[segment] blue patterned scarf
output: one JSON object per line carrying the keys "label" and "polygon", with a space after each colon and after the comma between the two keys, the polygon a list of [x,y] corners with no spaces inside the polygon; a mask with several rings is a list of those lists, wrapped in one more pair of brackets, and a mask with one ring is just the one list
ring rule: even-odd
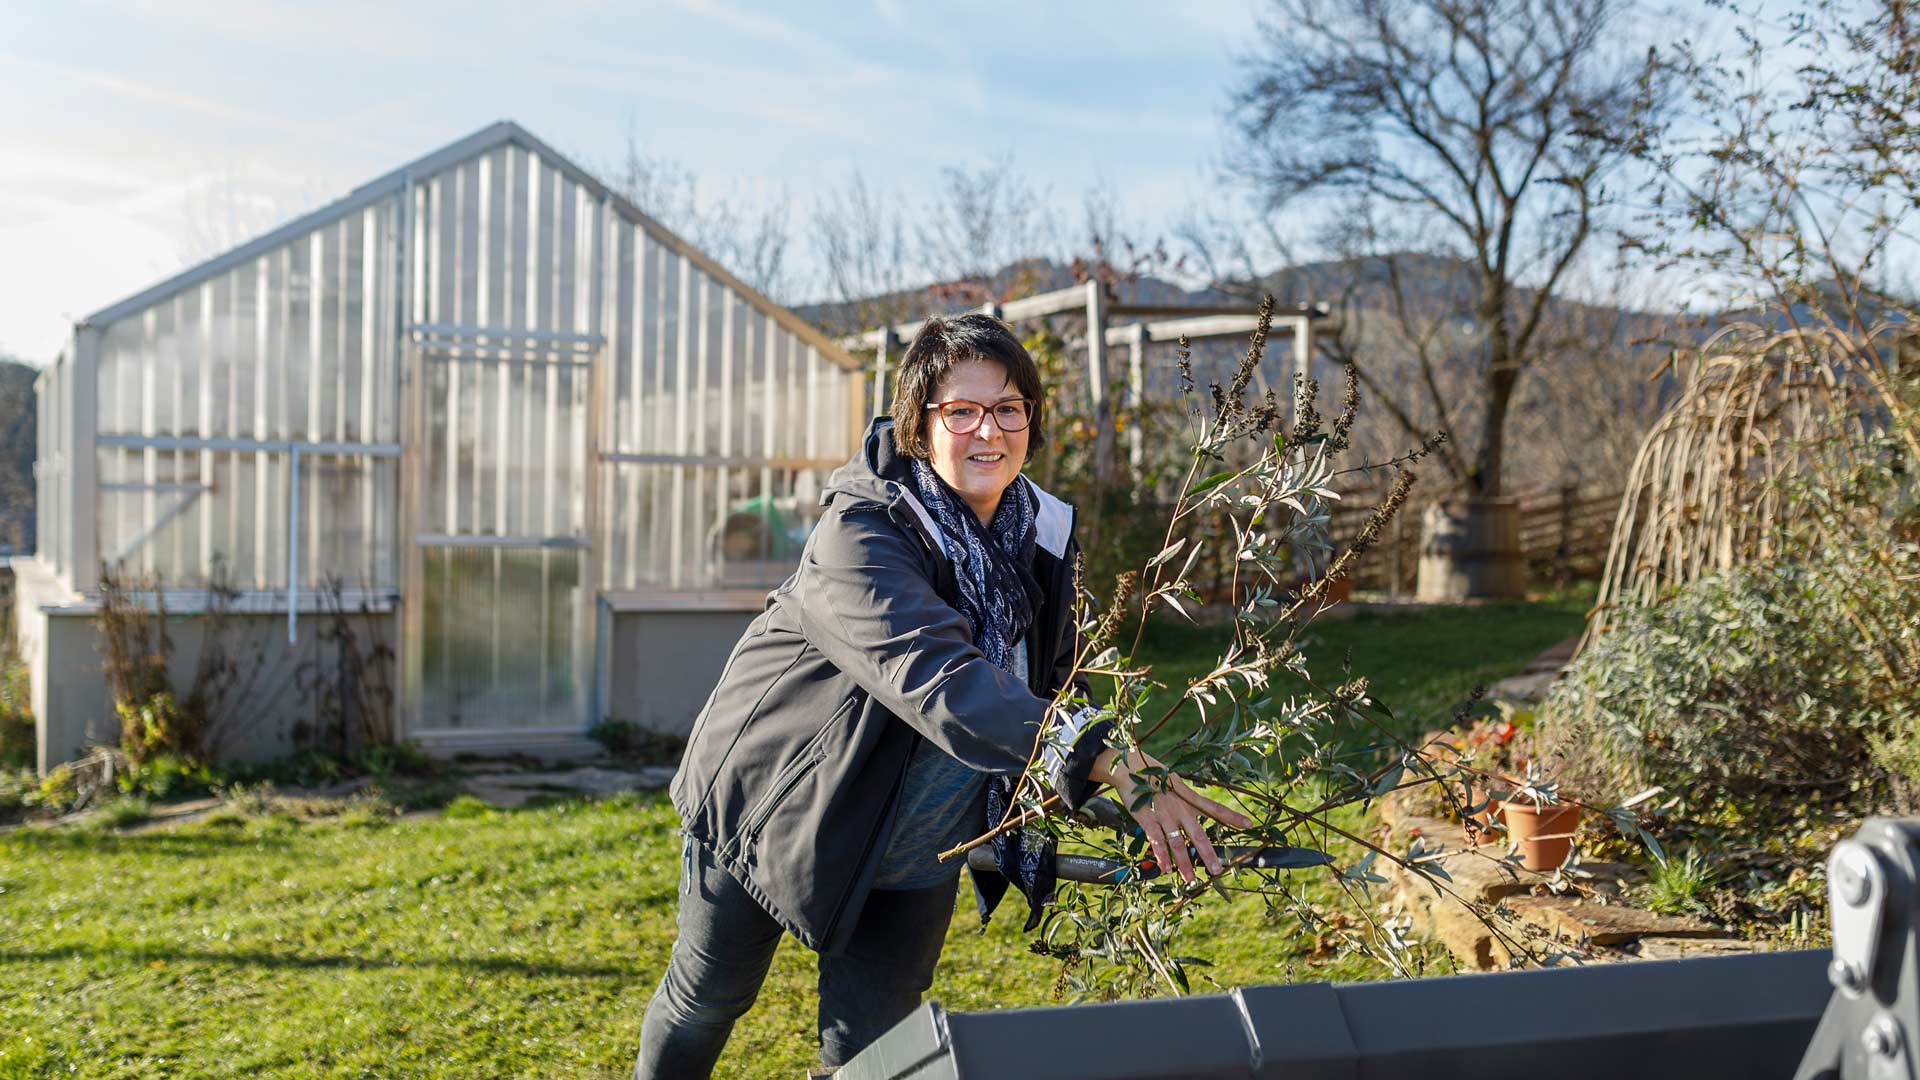
{"label": "blue patterned scarf", "polygon": [[[958,607],[972,628],[972,641],[993,664],[1027,684],[1029,673],[1015,669],[1015,647],[1034,622],[1033,596],[1028,589],[1032,576],[1022,563],[1035,533],[1035,507],[1020,484],[1009,486],[989,524],[983,527],[975,513],[938,476],[928,463],[914,458],[911,463],[918,496],[940,528],[944,548],[954,565],[959,588]],[[1052,895],[1054,882],[1051,838],[1043,831],[1015,829],[996,837],[992,845],[999,871],[1027,897],[1030,907],[1029,932],[1039,923],[1041,905]],[[990,827],[1002,821],[1013,798],[1015,777],[989,776],[986,797],[986,822]],[[1029,656],[1029,665],[1041,664],[1042,657]]]}

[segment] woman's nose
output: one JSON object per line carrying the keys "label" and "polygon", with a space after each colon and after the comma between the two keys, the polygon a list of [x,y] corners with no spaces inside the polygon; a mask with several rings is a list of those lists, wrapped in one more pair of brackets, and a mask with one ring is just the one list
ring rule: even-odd
{"label": "woman's nose", "polygon": [[984,439],[992,437],[990,433],[995,434],[1001,433],[997,424],[993,419],[992,414],[989,410],[982,418],[979,425],[976,429],[978,436]]}

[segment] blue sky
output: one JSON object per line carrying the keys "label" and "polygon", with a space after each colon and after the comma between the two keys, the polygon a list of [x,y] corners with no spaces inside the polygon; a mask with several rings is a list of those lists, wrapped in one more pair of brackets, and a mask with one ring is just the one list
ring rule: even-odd
{"label": "blue sky", "polygon": [[859,169],[873,185],[910,204],[930,198],[945,166],[977,167],[1010,155],[1018,172],[1066,208],[1097,183],[1111,190],[1129,219],[1156,231],[1194,203],[1229,198],[1214,181],[1234,52],[1253,27],[1256,0],[1203,3],[791,3],[685,0],[610,3],[558,0],[542,4],[432,3],[34,0],[10,7],[0,52],[0,350],[42,363],[62,347],[70,321],[493,120],[511,117],[592,169],[621,157],[630,125],[646,153],[682,164],[710,188],[742,194],[787,192],[798,229],[812,200]]}

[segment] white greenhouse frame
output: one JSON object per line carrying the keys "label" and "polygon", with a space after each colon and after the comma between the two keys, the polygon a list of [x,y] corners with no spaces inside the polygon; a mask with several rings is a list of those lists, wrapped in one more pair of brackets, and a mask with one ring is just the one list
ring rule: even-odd
{"label": "white greenhouse frame", "polygon": [[637,614],[751,611],[790,569],[828,471],[845,461],[867,420],[868,373],[844,348],[756,291],[519,126],[502,121],[361,187],[337,202],[80,321],[67,354],[41,374],[37,566],[59,595],[38,602],[42,615],[84,611],[98,600],[102,562],[174,587],[204,587],[217,559],[248,612],[284,614],[290,644],[331,585],[368,610],[396,612],[401,732],[429,744],[479,748],[573,740],[600,718],[640,718],[615,697],[614,624]]}

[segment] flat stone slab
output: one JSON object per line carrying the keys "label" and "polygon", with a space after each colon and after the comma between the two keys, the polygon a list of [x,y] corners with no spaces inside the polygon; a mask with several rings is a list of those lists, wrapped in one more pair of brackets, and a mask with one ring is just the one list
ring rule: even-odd
{"label": "flat stone slab", "polygon": [[462,786],[471,794],[492,806],[503,808],[519,807],[540,796],[555,795],[587,795],[603,797],[626,792],[658,789],[670,782],[676,770],[670,766],[649,766],[636,770],[619,770],[591,765],[567,770],[536,772],[501,772],[476,775],[463,780]]}
{"label": "flat stone slab", "polygon": [[1658,960],[1744,954],[1767,950],[1761,943],[1732,938],[1699,938],[1647,936],[1623,948],[1639,959]]}
{"label": "flat stone slab", "polygon": [[1571,659],[1579,641],[1578,635],[1553,645],[1533,659],[1521,673],[1495,683],[1489,689],[1487,695],[1490,699],[1520,702],[1530,702],[1539,700]]}
{"label": "flat stone slab", "polygon": [[1579,898],[1562,896],[1514,896],[1505,902],[1520,920],[1538,927],[1557,940],[1601,946],[1618,946],[1649,936],[1673,939],[1726,938],[1725,931],[1697,919],[1663,914],[1621,904],[1601,904]]}

